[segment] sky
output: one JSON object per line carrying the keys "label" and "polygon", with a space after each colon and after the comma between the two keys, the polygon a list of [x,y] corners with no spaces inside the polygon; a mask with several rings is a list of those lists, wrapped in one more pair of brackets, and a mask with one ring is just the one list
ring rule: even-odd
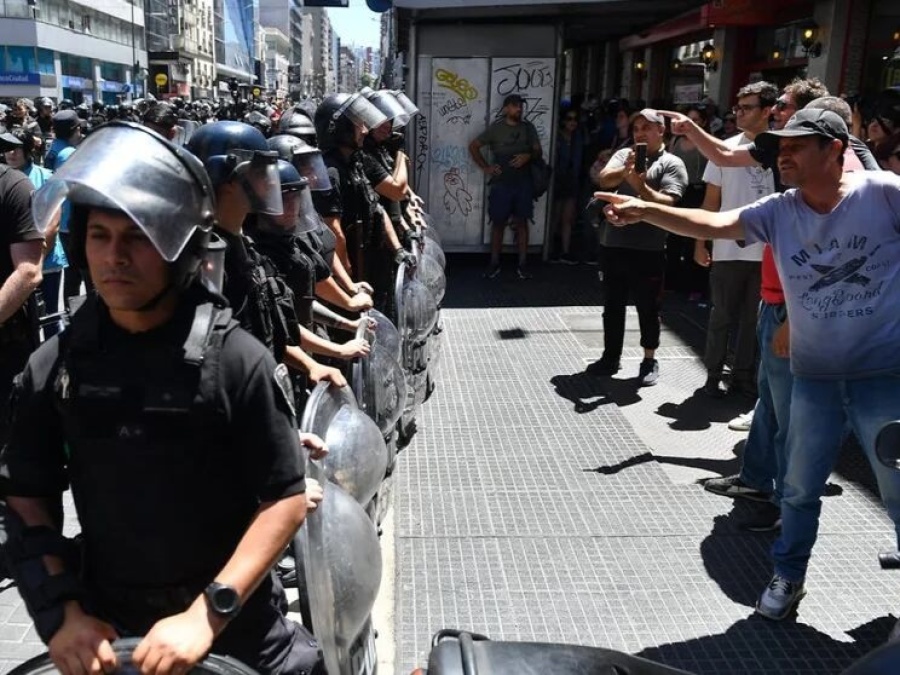
{"label": "sky", "polygon": [[380,46],[380,20],[381,14],[373,12],[367,7],[365,0],[349,0],[349,8],[331,8],[327,9],[333,28],[340,37],[342,45],[366,46],[376,48]]}

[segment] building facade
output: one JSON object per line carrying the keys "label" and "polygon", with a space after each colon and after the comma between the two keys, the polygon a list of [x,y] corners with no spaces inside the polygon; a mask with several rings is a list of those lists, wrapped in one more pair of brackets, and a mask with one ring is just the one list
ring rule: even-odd
{"label": "building facade", "polygon": [[291,40],[280,29],[269,27],[264,27],[265,61],[265,90],[267,95],[273,96],[277,99],[288,99],[290,90],[289,85],[288,70],[291,63],[292,51]]}
{"label": "building facade", "polygon": [[142,68],[148,63],[144,39],[144,12],[141,0],[131,3],[125,0],[107,0],[99,6],[62,0],[45,0],[33,6],[26,0],[6,0],[0,4],[0,99],[47,96],[56,100],[69,99],[76,103],[100,101],[114,103],[140,93],[143,85]]}

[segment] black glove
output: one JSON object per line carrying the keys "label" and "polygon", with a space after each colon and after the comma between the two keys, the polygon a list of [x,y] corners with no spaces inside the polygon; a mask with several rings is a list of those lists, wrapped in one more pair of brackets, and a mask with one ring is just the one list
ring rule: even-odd
{"label": "black glove", "polygon": [[413,268],[416,267],[416,258],[412,253],[402,248],[395,250],[394,261],[398,266],[404,263]]}

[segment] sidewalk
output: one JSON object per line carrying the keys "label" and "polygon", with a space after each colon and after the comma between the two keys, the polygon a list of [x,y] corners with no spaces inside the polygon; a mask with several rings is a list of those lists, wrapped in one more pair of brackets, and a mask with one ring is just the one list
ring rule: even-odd
{"label": "sidewalk", "polygon": [[748,401],[712,401],[697,392],[706,375],[700,362],[706,310],[671,297],[666,300],[658,387],[638,389],[634,381],[641,356],[636,314],[630,309],[623,370],[613,379],[597,380],[581,373],[602,351],[602,323],[596,267],[543,266],[532,281],[516,281],[511,267],[491,283],[480,279],[481,265],[461,266],[451,259],[449,291],[443,314],[446,334],[436,393],[420,412],[419,433],[397,461],[394,494],[396,674],[426,663],[431,634],[442,627],[466,628],[497,639],[571,642],[619,649],[704,674],[777,673],[834,674],[886,638],[900,604],[900,577],[879,570],[875,553],[892,545],[892,528],[872,491],[873,477],[858,451],[846,450],[824,507],[820,534],[797,622],[775,624],[753,615],[754,602],[772,573],[767,551],[775,535],[743,533],[732,524],[731,514],[746,506],[704,491],[697,480],[737,472],[744,434],[727,430],[726,422],[751,406]]}
{"label": "sidewalk", "polygon": [[[481,281],[482,261],[451,260],[443,354],[434,395],[421,409],[417,436],[401,454],[391,483],[394,501],[383,546],[387,574],[393,568],[393,606],[377,616],[394,616],[393,625],[379,626],[378,650],[384,673],[408,674],[413,666],[426,665],[431,634],[443,627],[467,628],[498,639],[570,642],[621,649],[705,675],[776,674],[831,675],[886,639],[900,605],[900,575],[879,570],[875,553],[892,545],[892,528],[873,494],[872,475],[857,451],[845,452],[824,507],[820,534],[797,622],[775,624],[754,616],[752,608],[772,569],[767,556],[773,535],[744,533],[734,528],[729,515],[745,506],[705,492],[696,480],[737,472],[744,435],[727,430],[726,422],[749,407],[748,402],[711,401],[696,392],[705,378],[697,353],[703,349],[705,309],[669,298],[665,301],[660,385],[639,390],[633,381],[641,356],[636,316],[630,312],[623,370],[614,379],[596,380],[581,373],[602,352],[602,325],[596,267],[544,266],[530,282],[515,281],[511,265],[497,281]],[[15,588],[0,585],[0,674],[43,650]],[[67,503],[68,534],[77,528]]]}

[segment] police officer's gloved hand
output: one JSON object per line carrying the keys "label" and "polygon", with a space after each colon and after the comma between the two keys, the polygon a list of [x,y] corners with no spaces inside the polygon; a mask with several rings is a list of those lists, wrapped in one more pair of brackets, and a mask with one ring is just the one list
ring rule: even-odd
{"label": "police officer's gloved hand", "polygon": [[400,248],[395,252],[394,261],[398,266],[405,263],[410,267],[416,267],[416,258],[412,253],[402,248]]}

